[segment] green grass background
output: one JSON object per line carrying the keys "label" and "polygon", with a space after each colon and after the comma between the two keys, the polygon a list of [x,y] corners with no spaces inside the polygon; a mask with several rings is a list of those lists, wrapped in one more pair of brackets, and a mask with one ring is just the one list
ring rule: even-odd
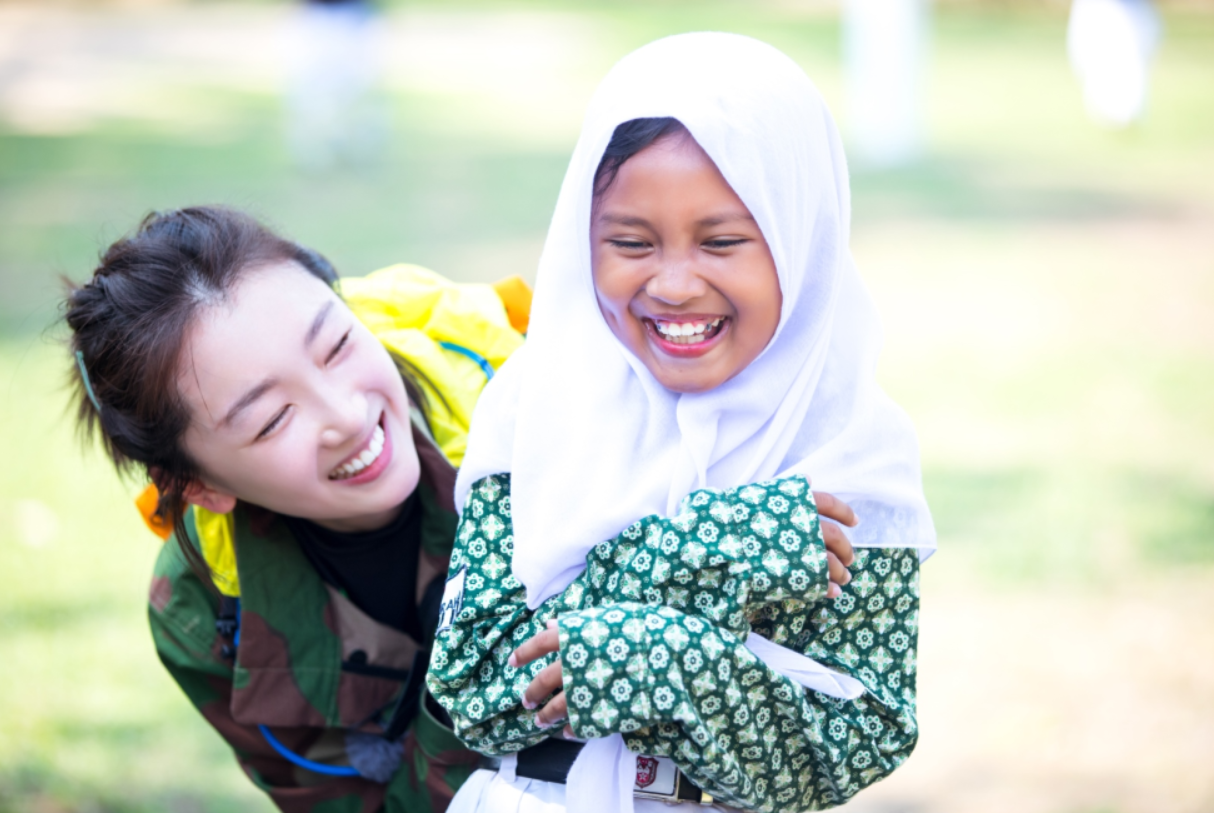
{"label": "green grass background", "polygon": [[[927,489],[943,548],[924,575],[929,593],[1117,597],[1144,582],[1165,585],[1183,575],[1209,590],[1214,543],[1214,15],[1178,7],[1168,11],[1148,119],[1128,132],[1108,133],[1088,123],[1064,54],[1065,9],[1049,4],[953,5],[936,11],[927,88],[928,154],[913,168],[889,172],[854,171],[854,250],[887,321],[881,380],[920,426]],[[373,167],[306,174],[293,167],[283,149],[281,101],[273,93],[198,79],[175,86],[169,111],[159,117],[101,116],[67,133],[43,134],[0,121],[0,504],[0,811],[225,811],[270,809],[156,663],[144,622],[145,583],[159,543],[143,529],[129,501],[139,484],[120,482],[96,452],[75,439],[63,385],[68,364],[55,320],[61,274],[80,280],[90,272],[99,250],[152,209],[213,201],[248,207],[355,275],[395,261],[419,262],[458,279],[485,280],[533,270],[587,94],[615,57],[662,34],[715,27],[757,35],[783,48],[806,67],[846,126],[837,16],[811,3],[727,2],[469,4],[451,1],[390,9],[472,25],[481,15],[573,25],[596,45],[573,69],[572,91],[535,120],[499,99],[471,92],[385,91],[392,135]],[[140,10],[88,7],[79,12],[107,26]],[[247,9],[209,5],[206,13],[229,13],[238,25]]]}

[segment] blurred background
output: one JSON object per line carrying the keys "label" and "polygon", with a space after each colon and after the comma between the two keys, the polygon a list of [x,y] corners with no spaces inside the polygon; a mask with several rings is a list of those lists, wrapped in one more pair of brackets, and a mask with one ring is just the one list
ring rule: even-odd
{"label": "blurred background", "polygon": [[887,335],[880,379],[916,422],[942,549],[924,570],[920,689],[922,741],[909,763],[846,809],[895,813],[1194,813],[1214,810],[1214,3],[1137,3],[1140,22],[1079,23],[1064,0],[927,3],[895,0],[422,0],[324,12],[286,1],[0,2],[0,444],[7,469],[0,476],[0,811],[269,811],[227,752],[156,662],[144,619],[147,577],[160,542],[144,529],[130,501],[140,484],[120,481],[94,450],[80,448],[64,406],[68,360],[55,326],[60,275],[83,280],[102,249],[153,209],[214,201],[248,208],[357,276],[397,260],[421,263],[459,280],[531,277],[587,98],[607,68],[631,49],[670,32],[723,28],[764,38],[797,59],[822,90],[847,135],[853,171],[854,255],[882,310]]}

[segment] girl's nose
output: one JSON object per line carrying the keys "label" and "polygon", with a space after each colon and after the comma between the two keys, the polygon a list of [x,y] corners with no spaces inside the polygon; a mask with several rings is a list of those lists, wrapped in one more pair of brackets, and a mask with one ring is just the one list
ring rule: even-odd
{"label": "girl's nose", "polygon": [[646,286],[646,293],[654,299],[672,305],[681,305],[706,293],[708,285],[697,272],[693,262],[682,260],[664,260],[659,262],[658,270],[649,280]]}

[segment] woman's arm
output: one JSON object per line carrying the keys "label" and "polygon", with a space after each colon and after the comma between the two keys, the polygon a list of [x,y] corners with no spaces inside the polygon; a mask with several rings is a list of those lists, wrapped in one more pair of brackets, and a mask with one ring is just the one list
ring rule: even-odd
{"label": "woman's arm", "polygon": [[591,607],[559,616],[560,646],[570,724],[577,736],[590,739],[620,732],[634,752],[672,757],[683,771],[720,801],[751,810],[809,810],[838,805],[895,769],[910,753],[916,741],[915,699],[918,557],[914,549],[857,550],[853,579],[840,597],[809,615],[794,603],[766,605],[754,629],[863,682],[868,692],[850,702],[808,691],[767,667],[745,647],[743,637],[675,609],[631,603]]}
{"label": "woman's arm", "polygon": [[450,570],[455,621],[438,633],[428,681],[432,694],[451,712],[458,736],[481,753],[505,753],[526,747],[548,736],[531,711],[522,707],[520,695],[552,658],[542,659],[517,668],[508,661],[513,649],[543,630],[550,619],[588,607],[627,601],[693,612],[743,638],[751,626],[746,613],[765,607],[787,604],[802,609],[824,598],[828,588],[828,558],[814,498],[805,478],[797,477],[720,491],[702,490],[689,495],[676,518],[645,517],[624,531],[618,538],[595,547],[588,557],[588,568],[569,588],[531,613],[526,609],[524,590],[511,573],[509,475],[498,475],[481,480],[471,492],[457,536]]}
{"label": "woman's arm", "polygon": [[[149,619],[158,655],[169,673],[199,712],[230,745],[239,764],[258,788],[268,794],[279,808],[306,811],[324,802],[334,805],[333,810],[355,812],[364,809],[364,798],[372,796],[370,809],[377,809],[384,794],[384,787],[356,777],[326,780],[320,776],[310,777],[320,782],[305,786],[295,768],[273,750],[256,726],[238,723],[231,715],[232,667],[221,655],[223,643],[214,628],[215,611],[201,584],[170,583],[153,581]],[[324,734],[323,730],[299,729],[283,730],[275,729],[274,733],[290,748],[301,750]],[[157,608],[170,590],[173,603],[172,607]]]}
{"label": "woman's arm", "polygon": [[[256,725],[238,722],[232,715],[233,667],[223,648],[231,642],[216,631],[217,599],[189,569],[174,542],[167,542],[158,559],[149,597],[149,621],[158,656],[170,674],[205,720],[226,740],[247,776],[281,809],[301,812],[322,809],[328,813],[361,813],[365,811],[428,813],[443,809],[455,788],[443,792],[445,772],[451,771],[453,776],[467,774],[467,752],[457,751],[453,736],[421,711],[403,741],[401,766],[386,785],[360,777],[327,777],[296,767],[276,752]],[[271,733],[291,751],[338,765],[345,764],[346,731],[339,729],[304,726],[272,729]]]}

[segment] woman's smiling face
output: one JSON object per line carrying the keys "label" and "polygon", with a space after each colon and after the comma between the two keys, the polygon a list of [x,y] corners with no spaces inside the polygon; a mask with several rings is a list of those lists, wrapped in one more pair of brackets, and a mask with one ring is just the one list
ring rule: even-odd
{"label": "woman's smiling face", "polygon": [[756,221],[706,153],[688,134],[675,134],[656,141],[624,162],[610,187],[594,201],[590,233],[594,282],[600,309],[615,336],[642,361],[662,386],[679,393],[703,392],[721,385],[750,364],[769,343],[779,323],[782,298],[774,260]]}
{"label": "woman's smiling face", "polygon": [[220,511],[239,499],[288,515],[307,518],[339,531],[371,530],[389,523],[419,481],[420,467],[412,436],[407,395],[400,375],[386,350],[327,285],[290,261],[246,272],[229,297],[203,310],[187,338],[179,368],[179,385],[193,419],[184,436],[185,448],[204,473],[200,489],[213,500],[186,498]]}

